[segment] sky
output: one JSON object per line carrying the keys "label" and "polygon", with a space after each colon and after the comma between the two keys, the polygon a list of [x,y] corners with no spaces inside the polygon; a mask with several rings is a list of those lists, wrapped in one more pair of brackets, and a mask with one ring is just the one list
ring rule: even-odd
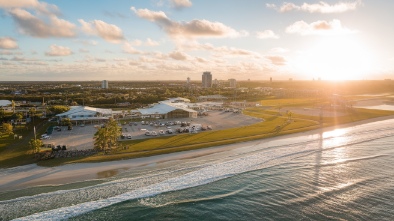
{"label": "sky", "polygon": [[394,18],[394,1],[382,0],[285,0],[115,0],[47,0],[0,0],[0,81],[34,81],[139,80],[186,80],[189,76],[192,80],[201,81],[201,76],[204,71],[211,71],[213,79],[224,80],[232,78],[239,80],[267,80],[271,77],[275,80],[310,80],[314,79],[331,80],[366,80],[394,78],[394,29],[392,25]]}

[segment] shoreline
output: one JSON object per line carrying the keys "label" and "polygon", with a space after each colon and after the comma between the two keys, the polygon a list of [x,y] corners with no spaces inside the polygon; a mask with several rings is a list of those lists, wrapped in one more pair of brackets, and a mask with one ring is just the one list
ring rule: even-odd
{"label": "shoreline", "polygon": [[174,153],[124,160],[93,163],[83,163],[69,164],[53,167],[44,167],[33,164],[0,170],[0,174],[2,178],[0,181],[0,193],[41,186],[64,185],[80,182],[98,180],[110,177],[131,169],[147,167],[154,165],[176,161],[202,157],[213,154],[232,150],[238,148],[255,144],[266,140],[266,142],[283,139],[287,139],[302,136],[308,136],[333,130],[341,128],[351,127],[386,120],[394,119],[394,115],[375,118],[344,124],[319,128],[311,130],[262,139],[225,145]]}

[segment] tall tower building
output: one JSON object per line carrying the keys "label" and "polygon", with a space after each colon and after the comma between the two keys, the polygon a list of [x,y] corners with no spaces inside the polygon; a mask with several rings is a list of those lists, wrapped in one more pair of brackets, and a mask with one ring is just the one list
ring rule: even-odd
{"label": "tall tower building", "polygon": [[108,89],[109,88],[108,85],[108,81],[107,80],[103,80],[102,83],[102,84],[101,88],[104,89]]}
{"label": "tall tower building", "polygon": [[187,82],[185,83],[190,84],[190,76],[189,78],[188,76],[187,81]]}
{"label": "tall tower building", "polygon": [[205,88],[211,88],[212,84],[212,74],[209,72],[203,72],[202,79],[202,87]]}

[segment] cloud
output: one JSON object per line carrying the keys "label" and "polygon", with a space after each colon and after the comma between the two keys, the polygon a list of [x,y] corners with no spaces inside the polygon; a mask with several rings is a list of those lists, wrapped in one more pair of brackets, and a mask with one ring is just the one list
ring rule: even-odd
{"label": "cloud", "polygon": [[6,50],[0,50],[0,55],[13,55],[13,52]]}
{"label": "cloud", "polygon": [[287,33],[305,35],[327,35],[348,34],[354,33],[357,31],[350,30],[346,28],[344,28],[339,20],[333,19],[335,20],[329,21],[322,21],[320,20],[309,24],[303,21],[298,21],[287,27],[286,30]]}
{"label": "cloud", "polygon": [[18,44],[17,43],[13,38],[7,37],[4,37],[0,38],[0,48],[3,49],[16,49],[18,48]]}
{"label": "cloud", "polygon": [[139,17],[155,23],[161,28],[169,35],[176,38],[192,38],[215,37],[219,38],[226,37],[234,37],[241,36],[241,34],[235,30],[219,22],[213,22],[206,20],[193,20],[189,22],[179,22],[173,21],[167,17],[165,13],[161,11],[153,11],[146,9],[136,9],[133,7],[130,9]]}
{"label": "cloud", "polygon": [[75,37],[75,25],[65,20],[59,18],[54,15],[48,16],[48,21],[44,22],[37,17],[33,15],[29,12],[23,9],[18,8],[14,8],[9,11],[9,13],[17,24],[20,32],[24,34],[36,37],[44,38],[49,37]]}
{"label": "cloud", "polygon": [[9,60],[12,61],[35,61],[33,59],[29,59],[24,57],[25,56],[15,56],[11,59]]}
{"label": "cloud", "polygon": [[51,15],[60,14],[60,12],[57,6],[52,4],[49,4],[44,2],[40,2],[36,0],[12,0],[14,1],[6,0],[0,0],[0,8],[12,9],[13,8],[27,8],[34,9],[44,14]]}
{"label": "cloud", "polygon": [[139,46],[143,45],[148,46],[156,46],[160,45],[159,43],[149,38],[148,37],[144,43],[143,41],[138,39],[131,41],[127,42],[131,45],[134,46]]}
{"label": "cloud", "polygon": [[156,46],[161,45],[159,43],[149,38],[148,38],[145,43],[145,45],[150,46]]}
{"label": "cloud", "polygon": [[278,39],[279,37],[279,36],[275,34],[272,30],[265,30],[261,32],[257,32],[257,38],[264,39]]}
{"label": "cloud", "polygon": [[49,51],[45,52],[45,55],[50,56],[67,56],[73,54],[73,53],[70,48],[62,46],[55,45],[51,45]]}
{"label": "cloud", "polygon": [[98,45],[98,42],[93,40],[76,40],[74,41],[85,45],[94,46]]}
{"label": "cloud", "polygon": [[143,52],[134,48],[129,42],[125,42],[123,45],[123,50],[125,53],[132,54],[143,54]]}
{"label": "cloud", "polygon": [[270,52],[275,53],[285,53],[289,52],[289,49],[277,47],[278,48],[272,48],[270,51]]}
{"label": "cloud", "polygon": [[108,42],[113,43],[119,43],[123,41],[124,39],[123,33],[121,29],[115,25],[106,23],[100,20],[95,20],[90,22],[86,22],[82,19],[77,20],[81,23],[82,27],[82,29],[86,34],[95,35],[99,36]]}
{"label": "cloud", "polygon": [[89,53],[90,51],[88,49],[80,48],[79,51],[81,53]]}
{"label": "cloud", "polygon": [[185,7],[190,7],[192,6],[192,2],[189,0],[170,0],[170,2],[172,6],[173,7],[178,9],[187,8]]}
{"label": "cloud", "polygon": [[282,66],[286,64],[286,61],[284,57],[280,56],[266,56],[267,59],[271,61],[271,63],[278,66]]}
{"label": "cloud", "polygon": [[186,53],[179,51],[174,51],[170,53],[169,54],[168,56],[173,59],[176,60],[187,60],[189,56],[189,55],[186,54]]}
{"label": "cloud", "polygon": [[356,0],[358,1],[350,2],[341,2],[331,5],[325,2],[321,1],[319,3],[313,4],[304,3],[301,5],[297,5],[293,3],[284,3],[279,7],[274,4],[266,4],[267,8],[272,8],[280,12],[299,11],[303,11],[311,13],[321,13],[325,14],[332,13],[341,13],[353,10],[354,10],[358,9],[356,8],[362,5],[362,1],[360,0]]}

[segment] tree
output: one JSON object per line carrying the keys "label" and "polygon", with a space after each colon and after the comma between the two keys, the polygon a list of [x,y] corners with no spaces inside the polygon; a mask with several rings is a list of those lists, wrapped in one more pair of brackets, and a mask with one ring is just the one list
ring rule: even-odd
{"label": "tree", "polygon": [[70,118],[62,118],[61,120],[61,124],[64,125],[69,126],[67,125],[71,125],[71,121]]}
{"label": "tree", "polygon": [[40,149],[43,144],[43,142],[41,140],[37,139],[31,139],[29,143],[29,144],[33,151],[33,153],[37,153],[40,152]]}
{"label": "tree", "polygon": [[62,105],[55,105],[48,108],[48,109],[55,114],[58,114],[63,113],[69,110],[70,110],[70,108],[66,106]]}
{"label": "tree", "polygon": [[2,126],[3,130],[2,128],[2,131],[4,134],[12,135],[13,133],[13,126],[11,124],[7,123],[3,123]]}
{"label": "tree", "polygon": [[23,114],[21,113],[16,113],[15,115],[14,113],[14,117],[18,123],[19,122],[22,120],[23,116]]}
{"label": "tree", "polygon": [[118,139],[121,134],[121,129],[113,118],[110,118],[108,122],[101,128],[95,133],[94,138],[95,142],[94,143],[94,147],[96,150],[103,151],[106,153],[112,150],[113,149],[117,148],[118,144]]}
{"label": "tree", "polygon": [[29,113],[33,116],[35,115],[37,111],[36,112],[36,108],[33,107],[29,109]]}

